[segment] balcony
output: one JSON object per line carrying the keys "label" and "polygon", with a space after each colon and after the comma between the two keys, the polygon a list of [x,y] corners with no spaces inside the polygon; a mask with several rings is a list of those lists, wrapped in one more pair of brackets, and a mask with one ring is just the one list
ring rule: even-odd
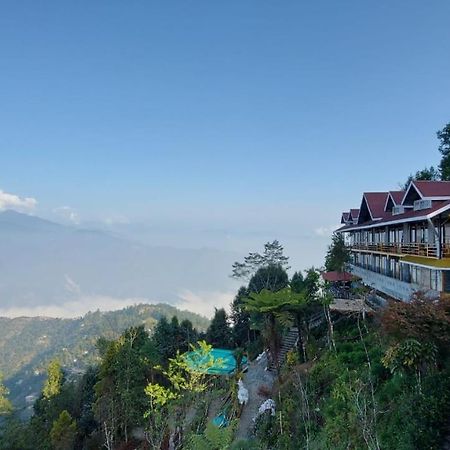
{"label": "balcony", "polygon": [[[349,246],[352,250],[360,250],[364,251],[400,255],[411,255],[429,257],[434,258],[438,258],[438,249],[436,245],[421,243],[356,243]],[[450,257],[450,244],[444,244],[442,247],[442,256],[446,257]]]}

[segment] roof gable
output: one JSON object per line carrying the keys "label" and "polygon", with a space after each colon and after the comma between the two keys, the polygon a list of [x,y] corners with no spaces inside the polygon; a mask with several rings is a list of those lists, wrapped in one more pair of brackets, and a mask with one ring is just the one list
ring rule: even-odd
{"label": "roof gable", "polygon": [[358,222],[356,223],[360,224],[372,220],[379,220],[385,216],[385,206],[388,192],[365,192],[363,196],[359,213]]}
{"label": "roof gable", "polygon": [[401,204],[402,199],[404,195],[404,191],[389,191],[387,196],[386,199],[384,210],[386,212],[391,212],[394,206]]}
{"label": "roof gable", "polygon": [[415,201],[423,198],[423,196],[419,190],[417,188],[414,183],[414,181],[411,181],[404,194],[401,204],[404,205],[413,205]]}
{"label": "roof gable", "polygon": [[358,209],[350,209],[350,216],[353,221],[357,221],[359,216],[360,210]]}
{"label": "roof gable", "polygon": [[350,219],[350,213],[348,212],[343,212],[341,218],[341,223],[344,224],[348,223],[348,222]]}

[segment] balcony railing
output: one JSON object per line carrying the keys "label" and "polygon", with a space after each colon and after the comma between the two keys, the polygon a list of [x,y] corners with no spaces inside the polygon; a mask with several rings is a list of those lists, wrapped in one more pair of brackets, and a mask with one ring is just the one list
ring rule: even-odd
{"label": "balcony railing", "polygon": [[[438,256],[437,246],[423,243],[356,243],[349,246],[351,249],[377,252],[401,255],[413,255],[437,258]],[[442,256],[446,257],[450,257],[450,244],[444,244],[443,249]]]}

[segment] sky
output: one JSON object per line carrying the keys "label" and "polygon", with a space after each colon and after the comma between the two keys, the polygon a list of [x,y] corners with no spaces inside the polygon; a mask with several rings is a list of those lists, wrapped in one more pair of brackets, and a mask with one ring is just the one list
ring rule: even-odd
{"label": "sky", "polygon": [[197,247],[206,246],[242,252],[259,250],[267,240],[280,239],[295,269],[321,264],[331,231],[339,223],[341,211],[359,206],[362,191],[395,189],[412,172],[439,161],[437,131],[450,121],[450,1],[287,1],[244,0],[212,1],[21,1],[13,0],[0,3],[0,209],[14,208],[49,218],[92,226],[100,224],[121,230],[152,244]]}

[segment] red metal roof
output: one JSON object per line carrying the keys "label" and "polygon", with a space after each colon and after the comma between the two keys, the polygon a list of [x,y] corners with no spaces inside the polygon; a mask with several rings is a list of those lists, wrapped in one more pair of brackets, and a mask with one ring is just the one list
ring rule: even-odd
{"label": "red metal roof", "polygon": [[337,231],[345,231],[346,229],[350,229],[363,228],[371,225],[378,226],[387,224],[392,222],[413,221],[414,217],[418,220],[423,220],[426,216],[431,215],[441,209],[447,207],[447,209],[450,209],[450,200],[438,201],[433,201],[431,208],[415,211],[412,209],[408,209],[402,214],[394,215],[390,212],[384,212],[383,217],[381,220],[366,221],[366,222],[357,225],[353,225],[349,224],[338,229]]}
{"label": "red metal roof", "polygon": [[321,273],[322,277],[325,281],[332,282],[346,282],[354,280],[359,277],[357,277],[352,274],[348,272],[328,271],[330,272],[323,272]]}
{"label": "red metal roof", "polygon": [[389,191],[396,205],[400,205],[402,200],[405,193],[405,191],[401,190],[403,191]]}
{"label": "red metal roof", "polygon": [[383,217],[385,213],[384,209],[388,192],[366,192],[368,193],[363,193],[372,216],[372,218],[379,218]]}
{"label": "red metal roof", "polygon": [[422,195],[424,197],[450,197],[450,181],[432,181],[418,180],[414,180],[413,182],[417,189]]}

